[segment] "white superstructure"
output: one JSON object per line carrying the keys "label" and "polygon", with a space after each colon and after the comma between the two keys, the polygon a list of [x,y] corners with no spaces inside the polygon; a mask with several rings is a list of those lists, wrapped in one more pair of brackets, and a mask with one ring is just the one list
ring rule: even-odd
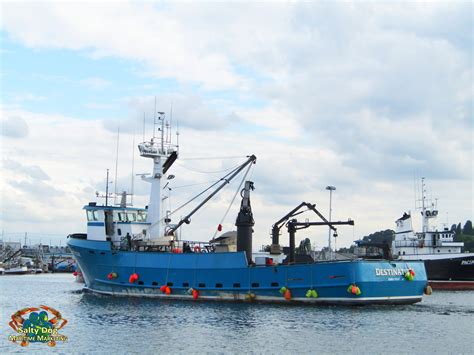
{"label": "white superstructure", "polygon": [[[123,247],[124,242],[130,244],[131,239],[142,241],[146,240],[158,243],[163,240],[167,245],[173,237],[165,236],[165,226],[169,224],[169,219],[161,219],[161,205],[162,191],[161,182],[163,178],[170,178],[165,174],[177,158],[178,152],[178,144],[172,144],[170,131],[171,127],[170,123],[165,120],[164,112],[158,112],[158,117],[154,118],[153,138],[138,144],[139,153],[143,157],[153,159],[153,167],[152,174],[142,174],[142,179],[151,184],[149,205],[144,208],[134,208],[127,204],[127,192],[122,192],[120,204],[112,206],[108,205],[100,206],[93,202],[84,207],[87,214],[87,240],[103,241],[109,240],[117,247]],[[107,178],[107,187],[109,183]]]}
{"label": "white superstructure", "polygon": [[401,218],[396,221],[396,228],[395,237],[392,243],[392,251],[394,256],[398,256],[405,259],[424,259],[429,257],[431,259],[442,258],[446,258],[447,254],[453,258],[462,256],[461,249],[465,243],[454,241],[454,233],[444,226],[441,230],[431,225],[438,216],[438,211],[433,203],[429,207],[425,194],[426,192],[424,178],[422,178],[422,197],[421,202],[422,232],[416,233],[413,230],[412,221],[410,212],[404,214]]}
{"label": "white superstructure", "polygon": [[[148,206],[147,222],[151,224],[147,234],[150,239],[161,238],[164,234],[161,230],[161,225],[164,221],[161,221],[161,181],[169,167],[167,163],[172,159],[169,165],[177,158],[178,148],[178,144],[171,144],[171,136],[167,135],[170,128],[169,123],[165,121],[165,117],[163,112],[159,112],[159,117],[153,121],[155,126],[153,138],[149,141],[138,144],[140,156],[153,159],[153,172],[151,176],[142,176],[142,179],[152,184],[151,185],[150,199]],[[156,127],[159,123],[160,138],[156,138]],[[165,135],[165,128],[167,131]]]}

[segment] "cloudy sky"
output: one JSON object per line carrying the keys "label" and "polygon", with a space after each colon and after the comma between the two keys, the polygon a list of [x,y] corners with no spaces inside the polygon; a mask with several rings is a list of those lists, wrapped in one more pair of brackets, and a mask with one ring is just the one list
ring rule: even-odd
{"label": "cloudy sky", "polygon": [[[179,123],[181,159],[174,167],[170,207],[174,208],[229,169],[254,153],[258,159],[251,176],[256,188],[251,198],[256,221],[254,247],[269,243],[271,224],[302,201],[313,202],[326,215],[329,207],[328,185],[337,186],[333,196],[333,220],[355,219],[356,227],[340,227],[338,246],[349,246],[353,240],[375,231],[394,228],[394,222],[404,211],[415,210],[415,181],[423,175],[428,180],[428,197],[438,198],[439,225],[473,219],[473,10],[471,2],[354,2],[182,3],[122,1],[80,2],[2,1],[0,34],[1,52],[1,227],[6,237],[24,234],[58,240],[71,232],[85,232],[84,204],[95,199],[95,191],[104,191],[106,169],[110,169],[117,190],[130,190],[133,144],[143,139],[143,116],[149,137],[156,96],[157,108]],[[240,181],[236,181],[192,220],[181,232],[186,239],[210,240]],[[298,232],[297,238],[309,237],[318,248],[327,245],[327,230],[315,229]],[[136,179],[134,205],[147,204],[147,185]],[[150,161],[137,157],[135,148],[134,173],[150,172]],[[224,231],[234,228],[237,203],[224,221]],[[116,131],[120,126],[118,176],[115,182]]]}

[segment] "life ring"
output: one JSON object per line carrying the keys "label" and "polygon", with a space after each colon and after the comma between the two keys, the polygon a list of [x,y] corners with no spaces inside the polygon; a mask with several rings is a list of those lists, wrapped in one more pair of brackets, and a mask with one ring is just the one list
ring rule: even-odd
{"label": "life ring", "polygon": [[200,253],[201,251],[201,249],[199,245],[196,245],[194,248],[194,252],[196,253]]}

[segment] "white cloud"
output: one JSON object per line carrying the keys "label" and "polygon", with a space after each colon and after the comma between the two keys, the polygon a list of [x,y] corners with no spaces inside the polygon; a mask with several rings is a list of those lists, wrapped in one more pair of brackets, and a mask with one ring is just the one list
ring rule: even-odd
{"label": "white cloud", "polygon": [[[181,122],[182,156],[257,154],[255,208],[260,219],[258,229],[263,241],[273,221],[303,200],[323,205],[327,203],[326,184],[336,184],[335,215],[341,219],[355,217],[357,234],[393,227],[394,219],[412,204],[412,175],[417,174],[431,178],[452,216],[461,221],[472,217],[473,130],[472,123],[472,3],[285,3],[179,4],[112,2],[108,3],[52,3],[28,4],[29,11],[24,11],[24,4],[6,3],[3,28],[13,39],[33,48],[65,48],[92,56],[108,56],[142,64],[143,75],[174,79],[182,84],[183,92],[158,95],[158,110],[167,110],[173,104],[173,117]],[[23,119],[37,147],[24,164],[41,166],[56,188],[74,196],[77,209],[86,197],[83,190],[95,190],[103,179],[105,167],[113,167],[117,121],[81,120],[16,111],[7,113]],[[123,99],[130,111],[129,119],[120,122],[123,140],[131,139],[130,133],[140,131],[144,111],[149,119],[153,114],[152,96]],[[4,145],[9,158],[18,162],[25,148],[17,144],[15,151]],[[218,199],[204,219],[208,222],[226,205]],[[10,138],[26,130],[17,127],[22,121],[11,121]],[[183,183],[190,183],[201,178],[187,171]],[[96,78],[88,83],[104,88],[109,84]],[[223,165],[206,163],[201,169],[222,169]],[[207,232],[205,223],[193,228],[204,236]],[[129,147],[120,156],[131,155]],[[119,181],[128,181],[123,172]],[[145,164],[136,168],[148,171]],[[343,244],[350,244],[350,235]]]}
{"label": "white cloud", "polygon": [[[356,219],[355,231],[350,228],[340,228],[339,246],[349,245],[353,239],[377,230],[393,227],[393,221],[412,204],[412,180],[367,179],[359,169],[345,165],[344,161],[334,150],[303,144],[296,139],[288,138],[284,144],[274,138],[249,134],[223,134],[217,130],[200,131],[188,128],[181,133],[181,158],[170,172],[176,175],[171,187],[202,182],[216,181],[223,174],[202,174],[195,171],[213,172],[225,170],[245,160],[244,154],[257,154],[257,163],[251,176],[256,188],[253,194],[253,207],[256,220],[254,246],[269,243],[270,226],[283,215],[302,201],[316,203],[318,208],[326,215],[328,197],[324,187],[331,183],[337,186],[333,201],[335,220]],[[82,206],[95,198],[95,190],[105,191],[105,169],[110,168],[111,180],[115,180],[115,134],[105,129],[100,121],[85,121],[57,115],[45,115],[16,110],[7,114],[24,118],[31,128],[28,147],[9,137],[2,146],[2,155],[8,158],[8,169],[4,169],[2,185],[3,210],[1,223],[4,229],[18,231],[19,225],[46,233],[54,221],[56,234],[85,231],[85,223]],[[235,182],[193,219],[191,227],[185,227],[183,234],[192,239],[208,240],[223,215],[241,178],[237,177]],[[437,180],[430,181],[441,194],[441,200],[453,216],[460,220],[469,218],[469,183],[458,181],[454,187]],[[125,189],[130,191],[131,179],[131,135],[125,134],[121,136],[118,174],[118,191]],[[184,202],[206,185],[172,190],[172,210]],[[136,205],[142,206],[148,203],[148,185],[135,179]],[[322,229],[304,231],[299,236],[308,236],[319,245],[324,245],[327,232]],[[151,161],[136,157],[135,162],[135,173],[150,172]],[[223,226],[233,230],[238,202],[230,212]],[[243,156],[239,159],[186,160],[189,157]],[[33,166],[39,167],[44,174],[39,176]],[[184,209],[176,220],[191,209]],[[286,240],[286,231],[281,240]]]}
{"label": "white cloud", "polygon": [[109,81],[99,77],[90,77],[81,80],[80,83],[85,86],[91,89],[96,90],[102,90],[112,85],[110,84],[113,84]]}
{"label": "white cloud", "polygon": [[29,132],[29,128],[25,120],[20,117],[16,116],[6,116],[3,112],[0,117],[1,117],[1,130],[0,132],[2,136],[14,138],[23,138],[27,137]]}
{"label": "white cloud", "polygon": [[7,169],[19,174],[24,175],[36,180],[50,180],[50,178],[39,166],[35,165],[28,166],[12,160],[8,159],[3,161],[3,169]]}
{"label": "white cloud", "polygon": [[36,95],[29,93],[21,93],[23,94],[18,94],[13,97],[12,100],[12,101],[16,103],[20,103],[28,101],[39,102],[37,101],[42,101],[46,100],[46,97],[44,96]]}

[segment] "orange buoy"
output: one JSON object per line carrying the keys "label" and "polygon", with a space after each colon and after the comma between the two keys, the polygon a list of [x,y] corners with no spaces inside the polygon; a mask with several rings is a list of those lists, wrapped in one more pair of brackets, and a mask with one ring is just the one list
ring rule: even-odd
{"label": "orange buoy", "polygon": [[[130,283],[133,283],[139,279],[139,275],[136,273],[134,273],[130,275],[129,280]],[[113,279],[113,276],[112,277]]]}
{"label": "orange buoy", "polygon": [[284,294],[285,299],[289,301],[290,299],[291,301],[291,291],[288,289],[287,288]]}
{"label": "orange buoy", "polygon": [[165,290],[165,294],[168,295],[172,294],[171,293],[171,291],[170,287],[166,286]]}
{"label": "orange buoy", "polygon": [[166,289],[168,286],[166,285],[164,285],[160,287],[160,291],[163,293],[165,293]]}

